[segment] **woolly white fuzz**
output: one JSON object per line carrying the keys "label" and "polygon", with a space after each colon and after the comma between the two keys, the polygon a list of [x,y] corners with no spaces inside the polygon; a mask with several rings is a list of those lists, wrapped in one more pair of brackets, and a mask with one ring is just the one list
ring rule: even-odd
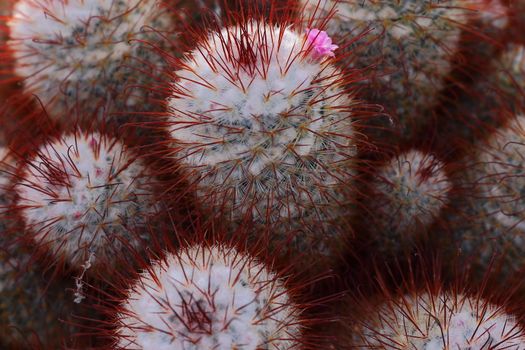
{"label": "woolly white fuzz", "polygon": [[[123,93],[131,73],[122,66],[138,63],[128,59],[132,57],[141,57],[151,63],[156,62],[141,43],[132,42],[133,39],[144,39],[144,35],[141,31],[152,31],[145,26],[165,30],[169,22],[166,17],[162,17],[157,0],[20,0],[15,3],[12,19],[7,23],[10,29],[10,40],[8,44],[14,55],[15,61],[15,73],[24,79],[24,86],[26,91],[36,94],[53,113],[60,114],[64,103],[70,107],[80,102],[91,108],[98,107],[106,101],[99,99],[118,93]],[[132,99],[128,99],[127,103],[134,103]]]}
{"label": "woolly white fuzz", "polygon": [[17,203],[27,226],[33,232],[36,243],[45,246],[58,256],[62,256],[74,266],[81,267],[92,253],[95,257],[95,263],[113,261],[115,252],[122,248],[123,243],[135,246],[140,243],[136,236],[127,231],[144,222],[146,216],[155,212],[152,195],[152,180],[142,162],[136,159],[124,145],[118,141],[96,133],[88,134],[77,133],[65,136],[51,143],[43,145],[36,156],[25,165],[22,176],[16,187],[16,192],[19,197]]}
{"label": "woolly white fuzz", "polygon": [[188,249],[182,249],[178,254],[170,255],[164,260],[156,262],[141,274],[137,281],[129,288],[128,296],[121,306],[121,312],[118,316],[116,335],[118,339],[117,349],[167,350],[172,349],[198,350],[205,349],[235,349],[250,350],[263,349],[274,350],[297,349],[301,328],[298,321],[299,312],[290,299],[280,279],[263,264],[252,257],[223,246],[204,247],[195,246]]}
{"label": "woolly white fuzz", "polygon": [[437,295],[431,295],[427,293],[419,295],[407,295],[400,299],[388,303],[372,314],[372,318],[363,322],[364,327],[361,336],[364,343],[362,348],[382,349],[386,350],[403,349],[433,350],[452,349],[468,349],[473,350],[496,349],[521,350],[525,349],[525,339],[523,331],[516,318],[506,313],[504,309],[495,305],[488,303],[477,297],[468,297],[464,295],[453,295],[449,293],[441,293]]}
{"label": "woolly white fuzz", "polygon": [[429,226],[438,215],[447,201],[452,185],[443,168],[444,164],[433,156],[416,150],[411,150],[395,157],[378,172],[377,179],[372,186],[375,193],[372,213],[374,217],[380,224],[382,230],[392,228],[397,232],[402,234]]}
{"label": "woolly white fuzz", "polygon": [[169,99],[171,135],[182,150],[178,155],[193,177],[198,180],[199,192],[204,200],[222,208],[224,202],[230,207],[234,218],[243,218],[247,211],[263,222],[314,215],[324,218],[337,212],[333,207],[338,207],[342,200],[341,184],[349,182],[354,173],[351,164],[356,151],[351,115],[352,97],[345,93],[340,82],[341,74],[326,57],[319,58],[307,41],[306,32],[299,33],[289,28],[273,27],[260,22],[252,21],[240,27],[228,27],[217,33],[213,33],[187,57],[184,68],[176,72],[177,79],[173,84],[173,97]]}

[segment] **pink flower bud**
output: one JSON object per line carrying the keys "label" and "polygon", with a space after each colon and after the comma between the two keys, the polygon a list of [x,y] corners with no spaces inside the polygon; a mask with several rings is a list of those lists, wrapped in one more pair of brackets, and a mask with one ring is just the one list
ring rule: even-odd
{"label": "pink flower bud", "polygon": [[311,52],[312,56],[316,59],[322,59],[326,56],[330,57],[334,57],[335,55],[333,51],[339,47],[332,44],[332,40],[325,31],[321,31],[317,29],[306,29],[307,39],[307,44],[312,47]]}

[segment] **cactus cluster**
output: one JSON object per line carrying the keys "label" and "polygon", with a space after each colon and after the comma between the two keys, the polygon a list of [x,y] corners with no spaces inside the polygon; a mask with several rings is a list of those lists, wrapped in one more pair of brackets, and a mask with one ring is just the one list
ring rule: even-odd
{"label": "cactus cluster", "polygon": [[[454,349],[525,349],[523,295],[525,209],[521,209],[525,158],[525,55],[519,26],[525,16],[521,0],[227,0],[11,0],[0,2],[0,343],[1,349],[161,349],[165,350]],[[425,263],[431,260],[443,272],[426,274]],[[457,278],[456,257],[470,278]],[[414,288],[422,274],[427,288]]]}

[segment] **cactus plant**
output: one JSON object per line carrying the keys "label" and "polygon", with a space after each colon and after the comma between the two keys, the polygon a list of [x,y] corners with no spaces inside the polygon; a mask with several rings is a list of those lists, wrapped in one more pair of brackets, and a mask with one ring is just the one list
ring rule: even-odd
{"label": "cactus plant", "polygon": [[[330,222],[340,217],[341,207],[348,205],[348,197],[355,172],[355,158],[359,136],[355,130],[359,101],[354,99],[352,91],[344,87],[345,76],[330,63],[337,47],[323,30],[315,29],[293,29],[284,23],[274,25],[255,20],[248,20],[213,33],[199,42],[197,48],[188,54],[174,77],[171,87],[172,96],[168,99],[169,127],[177,155],[203,202],[236,223],[253,217],[257,223],[275,230],[274,240],[292,240],[303,249],[323,247],[323,231]],[[290,237],[290,233],[298,228],[303,232],[315,232]]]}
{"label": "cactus plant", "polygon": [[355,344],[358,348],[377,349],[391,349],[408,348],[425,350],[442,349],[509,349],[518,350],[525,349],[525,332],[516,317],[507,313],[503,307],[492,304],[477,296],[470,296],[443,291],[434,295],[428,292],[403,295],[382,305],[364,319],[355,337]]}
{"label": "cactus plant", "polygon": [[369,224],[376,240],[383,251],[400,253],[395,247],[408,246],[420,235],[440,216],[442,208],[447,204],[449,193],[452,188],[452,184],[446,172],[444,164],[433,155],[416,149],[412,149],[395,156],[377,169],[373,179],[369,185],[372,193],[367,204],[370,220]]}
{"label": "cactus plant", "polygon": [[48,251],[54,256],[66,261],[76,268],[80,268],[88,259],[93,267],[110,265],[116,252],[122,252],[126,246],[137,247],[148,236],[141,233],[139,228],[146,223],[148,217],[157,211],[153,192],[155,180],[147,166],[131,149],[121,142],[107,135],[78,131],[63,135],[41,146],[31,158],[22,163],[22,168],[15,190],[18,197],[16,207],[20,212],[32,239],[36,245]]}
{"label": "cactus plant", "polygon": [[244,349],[248,350],[263,349],[300,349],[303,316],[299,305],[295,304],[283,278],[271,271],[271,267],[254,257],[227,245],[199,245],[186,247],[155,262],[138,276],[128,287],[125,297],[119,305],[114,334],[114,347],[118,349]]}
{"label": "cactus plant", "polygon": [[[120,112],[144,103],[144,97],[134,91],[129,91],[130,85],[140,85],[151,80],[155,72],[163,66],[162,58],[144,44],[143,40],[156,38],[159,43],[161,37],[155,33],[169,31],[172,25],[170,17],[164,13],[157,0],[135,0],[131,1],[115,0],[17,0],[14,4],[13,12],[7,24],[9,29],[9,40],[6,45],[5,51],[13,54],[14,72],[23,83],[24,91],[37,95],[43,103],[52,118],[68,117],[71,109],[82,106],[81,112],[88,116],[90,112],[97,112],[97,116],[103,115],[105,111]],[[143,67],[147,67],[150,72],[143,71]]]}
{"label": "cactus plant", "polygon": [[378,260],[372,263],[377,269],[368,269],[368,278],[361,281],[361,287],[350,294],[338,308],[337,312],[342,314],[343,321],[334,334],[337,340],[337,349],[420,349],[424,350],[443,349],[511,349],[518,350],[525,349],[525,329],[523,324],[521,294],[517,293],[517,284],[509,284],[510,280],[502,281],[493,284],[491,280],[493,275],[498,273],[497,269],[485,271],[482,281],[477,281],[472,274],[478,272],[463,261],[449,258],[444,262],[440,251],[432,252],[424,248],[401,257],[395,264],[381,267],[382,257],[378,256]]}

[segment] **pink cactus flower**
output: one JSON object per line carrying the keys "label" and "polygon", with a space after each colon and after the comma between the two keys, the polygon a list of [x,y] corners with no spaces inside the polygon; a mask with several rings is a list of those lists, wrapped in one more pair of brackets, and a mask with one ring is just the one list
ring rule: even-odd
{"label": "pink cactus flower", "polygon": [[312,46],[311,52],[312,56],[316,59],[322,59],[327,56],[330,57],[334,57],[335,55],[334,50],[338,49],[338,45],[333,45],[332,40],[329,36],[325,31],[321,31],[317,29],[306,29],[307,39],[307,44]]}

